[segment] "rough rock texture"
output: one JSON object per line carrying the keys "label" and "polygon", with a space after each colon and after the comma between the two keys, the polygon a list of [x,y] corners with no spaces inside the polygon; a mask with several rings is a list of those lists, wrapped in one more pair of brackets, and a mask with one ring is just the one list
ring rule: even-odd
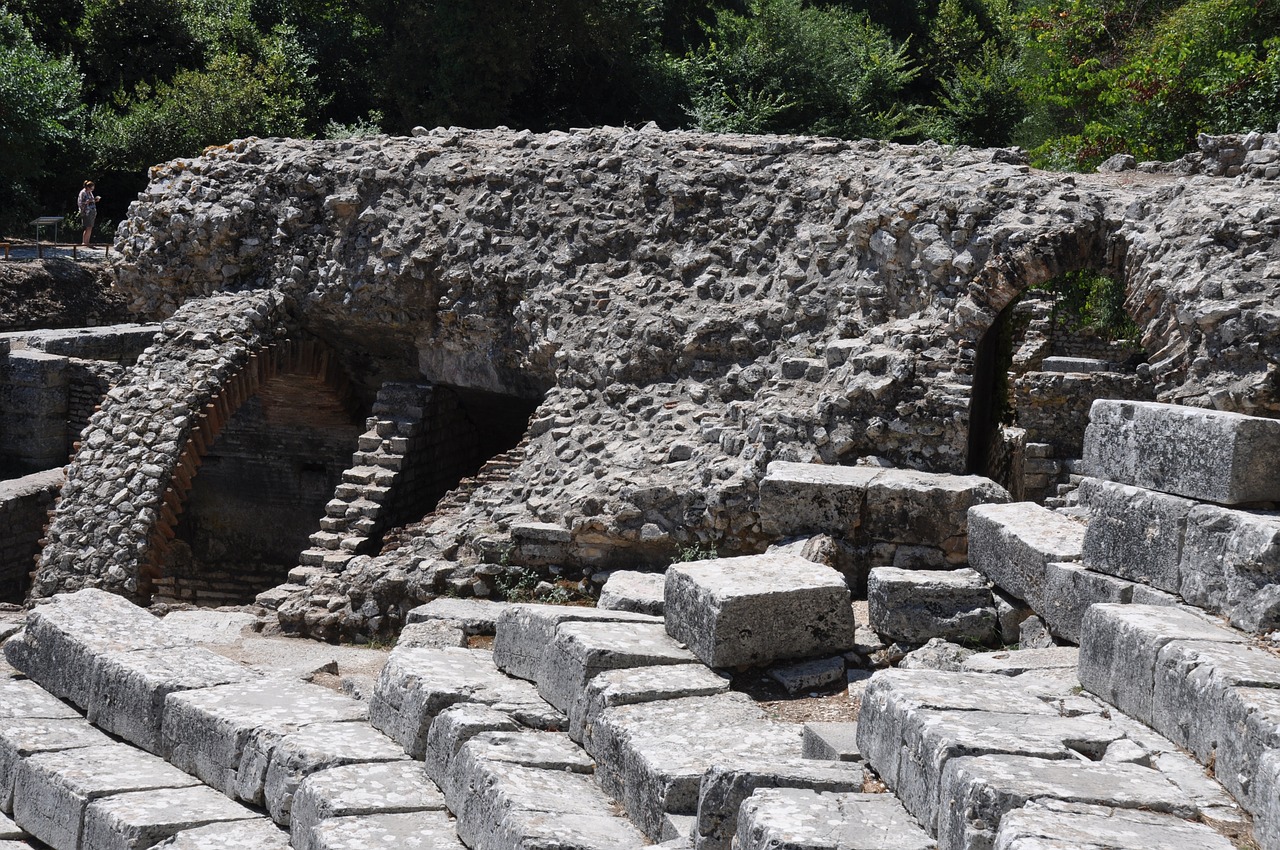
{"label": "rough rock texture", "polygon": [[976,571],[969,569],[947,571],[909,570],[881,567],[871,571],[868,584],[868,597],[871,626],[883,637],[908,643],[924,643],[938,636],[954,641],[990,644],[996,642],[998,624],[990,583]]}

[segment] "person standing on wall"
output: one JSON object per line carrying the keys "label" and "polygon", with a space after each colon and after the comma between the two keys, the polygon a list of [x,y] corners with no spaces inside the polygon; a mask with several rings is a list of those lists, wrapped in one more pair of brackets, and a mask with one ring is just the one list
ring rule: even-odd
{"label": "person standing on wall", "polygon": [[96,204],[102,199],[94,194],[95,184],[91,181],[86,180],[78,196],[78,206],[84,229],[82,239],[82,245],[86,247],[90,245],[93,230],[96,219]]}

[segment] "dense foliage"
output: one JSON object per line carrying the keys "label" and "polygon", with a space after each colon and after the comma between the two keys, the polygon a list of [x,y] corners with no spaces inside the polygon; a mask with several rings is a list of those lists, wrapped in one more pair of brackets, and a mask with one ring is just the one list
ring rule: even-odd
{"label": "dense foliage", "polygon": [[742,132],[789,132],[1027,147],[1041,166],[1088,169],[1112,153],[1126,151],[1141,158],[1174,158],[1193,148],[1196,133],[1272,129],[1280,119],[1280,0],[415,0],[0,0],[0,225],[11,228],[30,213],[69,210],[81,179],[96,177],[107,218],[119,216],[151,164],[247,135],[347,136],[441,124],[547,128],[628,123]]}

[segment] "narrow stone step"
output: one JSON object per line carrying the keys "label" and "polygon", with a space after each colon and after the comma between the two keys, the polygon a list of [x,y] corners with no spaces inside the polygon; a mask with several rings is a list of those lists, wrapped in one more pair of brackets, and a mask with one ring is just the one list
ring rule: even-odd
{"label": "narrow stone step", "polygon": [[787,788],[757,790],[743,805],[735,845],[740,850],[919,850],[935,850],[937,845],[911,818],[891,794],[836,793]]}
{"label": "narrow stone step", "polygon": [[294,850],[318,850],[314,829],[317,825],[334,818],[433,811],[442,813],[445,809],[444,797],[436,785],[425,774],[421,764],[413,761],[394,761],[380,764],[355,764],[329,768],[312,773],[304,779],[293,796],[291,811],[291,832]]}
{"label": "narrow stone step", "polygon": [[211,824],[207,826],[185,830],[154,846],[168,850],[246,850],[289,850],[289,834],[278,827],[266,817],[249,820]]}

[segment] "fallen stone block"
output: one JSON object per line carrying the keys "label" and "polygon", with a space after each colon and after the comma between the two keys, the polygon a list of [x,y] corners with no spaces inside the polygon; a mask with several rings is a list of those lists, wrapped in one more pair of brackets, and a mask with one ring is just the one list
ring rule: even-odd
{"label": "fallen stone block", "polygon": [[291,811],[291,833],[293,850],[316,850],[311,831],[316,825],[329,819],[358,815],[391,814],[425,811],[443,811],[445,807],[444,795],[428,777],[422,764],[415,761],[401,761],[376,764],[354,764],[331,768],[312,773],[303,780],[294,794]]}
{"label": "fallen stone block", "polygon": [[227,850],[231,848],[238,850],[289,850],[289,834],[276,826],[269,818],[258,818],[254,820],[213,824],[180,832],[155,846],[167,850]]}
{"label": "fallen stone block", "polygon": [[503,603],[479,599],[457,599],[441,597],[410,610],[406,616],[406,624],[414,624],[436,620],[440,620],[452,623],[459,627],[468,635],[493,635],[496,630],[496,624],[499,617],[507,607]]}
{"label": "fallen stone block", "polygon": [[802,753],[804,758],[809,759],[850,762],[862,762],[862,755],[857,744],[857,722],[806,722],[804,726],[802,736]]}
{"label": "fallen stone block", "polygon": [[1280,500],[1280,420],[1167,404],[1099,399],[1093,402],[1085,437],[1083,462],[1088,475],[1194,499],[1230,505],[1250,502]]}
{"label": "fallen stone block", "polygon": [[199,782],[156,757],[123,744],[106,745],[34,754],[19,763],[14,782],[13,810],[15,822],[23,829],[57,850],[77,850],[81,845],[85,811],[89,804],[99,798],[128,792],[197,786]]}
{"label": "fallen stone block", "polygon": [[909,670],[926,670],[960,672],[966,659],[974,654],[975,650],[952,643],[940,638],[933,638],[919,648],[906,653],[897,664],[898,669]]}
{"label": "fallen stone block", "polygon": [[449,808],[456,812],[461,810],[470,795],[482,793],[492,772],[505,770],[504,765],[516,765],[543,770],[585,774],[593,774],[595,766],[590,757],[564,734],[525,730],[513,732],[481,732],[472,737],[458,750],[445,781],[440,784]]}
{"label": "fallen stone block", "polygon": [[[793,555],[834,569],[843,576],[852,595],[857,599],[865,599],[867,578],[871,560],[866,557],[865,547],[859,547],[842,538],[827,534],[819,534],[806,537],[786,539],[770,545],[765,554]],[[940,549],[932,549],[940,562],[945,560]]]}
{"label": "fallen stone block", "polygon": [[1142,488],[1085,477],[1078,490],[1079,505],[1090,512],[1089,524],[1084,538],[1083,564],[1092,570],[1153,586],[1171,593],[1178,593],[1181,585],[1179,571],[1188,515],[1196,505],[1194,501]]}
{"label": "fallen stone block", "polygon": [[1109,807],[1044,800],[1029,803],[1004,815],[994,841],[994,850],[1155,850],[1232,850],[1236,845],[1207,826],[1170,815]]}
{"label": "fallen stone block", "polygon": [[291,809],[296,789],[308,775],[321,770],[344,765],[399,761],[405,759],[402,747],[364,722],[314,723],[281,737],[271,750],[265,775],[263,792],[266,807],[273,820],[283,826],[289,825]]}
{"label": "fallen stone block", "polygon": [[844,684],[846,673],[846,663],[843,656],[836,656],[831,658],[810,660],[771,668],[768,676],[778,683],[790,694],[822,688],[838,683]]}
{"label": "fallen stone block", "polygon": [[164,788],[111,795],[91,802],[85,810],[81,846],[98,850],[139,850],[147,848],[184,830],[197,828],[208,824],[255,820],[259,816],[256,812],[205,786],[196,786],[184,788]]}
{"label": "fallen stone block", "polygon": [[739,816],[735,845],[738,850],[935,850],[935,843],[890,794],[824,793],[799,789],[761,789],[745,801]]}
{"label": "fallen stone block", "polygon": [[454,823],[445,811],[419,811],[408,813],[360,815],[327,819],[313,828],[311,847],[315,850],[369,850],[373,848],[394,848],[398,850],[467,850],[458,838]]}
{"label": "fallen stone block", "polygon": [[1178,640],[1242,643],[1245,639],[1243,635],[1215,623],[1207,616],[1188,609],[1141,605],[1102,604],[1091,607],[1083,620],[1078,672],[1083,687],[1141,722],[1151,725],[1154,719],[1154,686],[1159,653],[1169,643]]}
{"label": "fallen stone block", "polygon": [[55,696],[66,699],[82,709],[88,709],[94,664],[98,657],[108,652],[190,646],[190,641],[141,608],[117,595],[94,589],[84,589],[71,594],[55,596],[51,602],[35,607],[28,615],[26,627],[21,637],[4,643],[5,654],[10,663]]}
{"label": "fallen stone block", "polygon": [[1178,591],[1189,604],[1223,614],[1238,628],[1253,632],[1263,632],[1280,628],[1280,514],[1247,512],[1200,504],[1189,512],[1179,571],[1181,579]]}
{"label": "fallen stone block", "polygon": [[1050,563],[1080,561],[1086,527],[1081,523],[1032,503],[1020,502],[1011,504],[985,505],[972,508],[969,518],[969,564],[1009,594],[1028,603],[1038,613],[1048,600],[1046,590],[1046,565]]}
{"label": "fallen stone block", "polygon": [[997,641],[997,619],[990,583],[974,569],[960,569],[952,571],[906,570],[880,566],[870,571],[868,582],[868,598],[871,626],[881,635],[896,641],[921,644],[938,637],[953,641],[991,645]]}
{"label": "fallen stone block", "polygon": [[594,621],[646,623],[661,623],[661,618],[626,611],[606,611],[588,608],[534,604],[507,605],[497,620],[492,662],[505,674],[529,680],[536,680],[542,668],[543,658],[560,623]]}
{"label": "fallen stone block", "polygon": [[757,761],[801,758],[800,727],[766,720],[761,709],[742,694],[730,693],[707,697],[691,697],[651,703],[613,706],[602,711],[594,721],[588,752],[597,760],[597,779],[606,793],[621,801],[633,822],[652,840],[661,836],[663,813],[695,814],[701,777],[710,766],[747,758]]}
{"label": "fallen stone block", "polygon": [[0,811],[8,814],[12,813],[12,795],[17,768],[21,760],[38,753],[112,744],[112,740],[81,718],[70,719],[18,718],[0,719]]}
{"label": "fallen stone block", "polygon": [[443,792],[452,786],[454,773],[452,767],[455,757],[465,743],[482,732],[495,731],[515,732],[523,728],[506,713],[484,705],[461,703],[445,709],[437,715],[430,729],[424,757],[426,774]]}
{"label": "fallen stone block", "polygon": [[939,812],[937,835],[939,850],[991,850],[1004,815],[1033,801],[1051,800],[1171,814],[1184,819],[1194,819],[1198,812],[1181,791],[1157,771],[1131,764],[1115,764],[1062,760],[1056,761],[1012,755],[992,755],[951,759],[942,778],[943,809]]}
{"label": "fallen stone block", "polygon": [[668,568],[666,584],[666,629],[673,638],[684,643],[709,667],[759,665],[785,659],[837,654],[853,647],[855,626],[849,593],[841,576],[833,570],[793,556],[759,555],[674,564]]}
{"label": "fallen stone block", "polygon": [[626,611],[663,617],[665,577],[664,573],[619,570],[612,573],[601,589],[597,605],[598,609]]}
{"label": "fallen stone block", "polygon": [[697,696],[708,696],[728,692],[730,685],[728,678],[700,664],[684,664],[605,671],[588,682],[583,698],[571,710],[569,733],[572,738],[587,746],[594,720],[604,710],[612,706],[643,703]]}
{"label": "fallen stone block", "polygon": [[699,791],[695,838],[697,850],[728,850],[737,831],[739,814],[743,803],[759,789],[783,788],[825,791],[860,792],[866,776],[860,765],[819,763],[803,759],[783,762],[743,761],[730,765],[713,765],[703,776]]}
{"label": "fallen stone block", "polygon": [[1015,677],[1030,672],[1066,670],[1074,674],[1077,668],[1079,656],[1078,647],[1056,647],[1043,649],[1007,650],[976,654],[969,657],[963,664],[963,670],[967,672]]}
{"label": "fallen stone block", "polygon": [[582,698],[588,682],[601,672],[608,670],[697,663],[695,655],[667,635],[665,627],[657,623],[568,622],[558,627],[544,657],[537,679],[538,693],[551,705],[569,714]]}
{"label": "fallen stone block", "polygon": [[474,703],[490,706],[509,714],[520,723],[540,728],[560,728],[568,723],[563,715],[545,703],[532,684],[503,674],[494,666],[492,654],[483,650],[399,648],[393,651],[381,674],[368,708],[372,725],[397,742],[414,758],[423,758],[432,722],[442,710],[459,703]]}
{"label": "fallen stone block", "polygon": [[105,653],[98,656],[94,665],[87,706],[87,719],[100,728],[150,752],[160,754],[162,745],[161,726],[165,698],[170,693],[252,680],[260,676],[254,671],[201,647],[188,646],[181,648],[146,649]]}
{"label": "fallen stone block", "polygon": [[452,621],[441,619],[423,621],[407,625],[401,631],[396,642],[396,648],[430,648],[467,647],[468,637],[463,628]]}
{"label": "fallen stone block", "polygon": [[260,679],[246,682],[172,693],[166,698],[162,728],[164,758],[231,798],[258,805],[265,804],[263,793],[271,751],[283,736],[310,724],[365,720],[366,705],[321,687],[284,679]]}

